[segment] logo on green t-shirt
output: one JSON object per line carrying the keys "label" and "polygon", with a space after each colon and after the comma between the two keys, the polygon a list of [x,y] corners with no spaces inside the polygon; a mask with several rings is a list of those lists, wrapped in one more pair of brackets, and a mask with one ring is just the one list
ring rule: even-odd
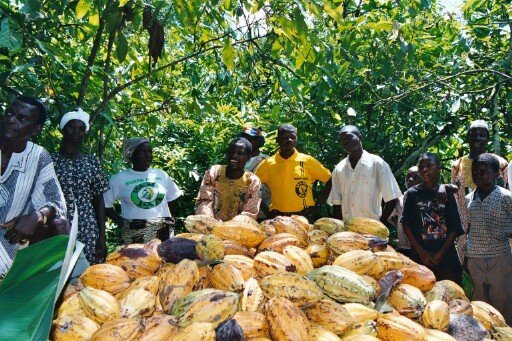
{"label": "logo on green t-shirt", "polygon": [[134,187],[131,193],[131,199],[134,204],[138,207],[144,209],[150,209],[155,207],[159,205],[163,201],[165,194],[165,189],[160,184],[153,182],[144,182]]}

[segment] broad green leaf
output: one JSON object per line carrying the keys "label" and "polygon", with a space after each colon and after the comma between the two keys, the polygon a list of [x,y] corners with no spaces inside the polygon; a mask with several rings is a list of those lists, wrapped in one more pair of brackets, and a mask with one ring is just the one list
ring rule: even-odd
{"label": "broad green leaf", "polygon": [[13,27],[13,23],[9,19],[5,18],[1,21],[0,34],[0,47],[6,47],[9,51],[13,53],[17,51],[21,48],[23,41],[23,36]]}
{"label": "broad green leaf", "polygon": [[235,55],[235,51],[232,45],[231,46],[231,41],[232,40],[228,39],[222,51],[222,60],[228,69],[229,70],[233,70],[234,66]]}
{"label": "broad green leaf", "polygon": [[126,3],[130,0],[119,0],[119,7],[122,7],[126,5]]}
{"label": "broad green leaf", "polygon": [[83,18],[87,13],[91,7],[91,2],[90,4],[89,0],[79,0],[76,6],[75,13],[76,18],[79,19]]}
{"label": "broad green leaf", "polygon": [[332,7],[329,3],[325,3],[324,6],[324,10],[329,16],[335,20],[340,23],[343,22],[343,10],[344,12],[343,4],[340,4],[340,5],[336,7]]}
{"label": "broad green leaf", "polygon": [[285,91],[288,96],[291,97],[292,95],[292,88],[288,82],[281,76],[280,75],[279,80],[281,85]]}
{"label": "broad green leaf", "polygon": [[57,236],[42,241],[23,249],[18,250],[12,266],[6,276],[0,284],[0,305],[2,309],[2,318],[0,318],[0,335],[2,340],[47,340],[49,335],[52,320],[55,298],[60,277],[62,263],[64,259],[69,238],[68,236]]}
{"label": "broad green leaf", "polygon": [[128,43],[126,39],[126,38],[122,32],[119,32],[118,35],[117,40],[116,53],[117,57],[120,62],[124,62],[125,61],[128,50]]}
{"label": "broad green leaf", "polygon": [[365,25],[368,27],[379,31],[381,30],[388,31],[392,30],[393,26],[393,24],[392,22],[383,20],[383,21],[376,22],[374,23],[369,23]]}
{"label": "broad green leaf", "polygon": [[90,16],[89,17],[89,23],[94,26],[98,26],[99,24],[99,19],[100,21],[99,15],[100,14],[96,13]]}
{"label": "broad green leaf", "polygon": [[469,10],[474,11],[479,9],[483,4],[487,3],[487,0],[467,0],[463,6],[462,7],[462,11],[466,13]]}

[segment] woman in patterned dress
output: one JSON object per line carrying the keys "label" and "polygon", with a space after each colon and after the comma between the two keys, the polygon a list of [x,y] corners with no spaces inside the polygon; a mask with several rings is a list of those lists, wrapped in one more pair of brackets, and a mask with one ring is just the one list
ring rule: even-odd
{"label": "woman in patterned dress", "polygon": [[60,127],[63,137],[61,141],[59,152],[52,154],[55,170],[65,196],[68,209],[68,219],[72,221],[76,205],[78,216],[78,240],[85,244],[84,253],[90,264],[95,264],[104,261],[106,254],[105,225],[105,213],[103,193],[108,190],[108,180],[103,171],[97,157],[90,154],[83,154],[80,150],[83,140],[89,129],[89,115],[80,109],[76,111],[68,112],[61,118]]}
{"label": "woman in patterned dress", "polygon": [[[477,188],[472,179],[471,167],[473,159],[486,152],[489,141],[490,135],[487,123],[482,120],[476,120],[471,123],[467,135],[467,140],[470,150],[469,154],[455,161],[452,167],[451,176],[451,182],[458,186],[458,192],[455,193],[455,197],[458,204],[462,225],[466,233],[468,232],[467,207],[466,202],[466,195]],[[500,169],[499,176],[496,180],[497,184],[506,188],[508,183],[507,174],[507,161],[498,155],[492,154],[497,157],[500,163]],[[462,248],[466,240],[466,234],[458,236],[457,245],[457,250],[461,262],[465,261]]]}

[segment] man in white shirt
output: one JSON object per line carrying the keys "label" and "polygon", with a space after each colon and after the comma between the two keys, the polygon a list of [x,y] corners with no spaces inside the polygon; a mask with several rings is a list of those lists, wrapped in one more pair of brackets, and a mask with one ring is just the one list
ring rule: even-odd
{"label": "man in white shirt", "polygon": [[47,116],[47,111],[43,104],[34,98],[26,96],[20,96],[7,108],[4,115],[0,120],[0,162],[1,166],[0,179],[0,279],[4,276],[12,265],[12,261],[17,250],[21,247],[58,234],[69,234],[69,225],[66,219],[66,204],[49,154],[44,148],[31,142],[31,138],[39,134]]}
{"label": "man in white shirt", "polygon": [[[332,187],[330,200],[333,206],[333,217],[339,219],[346,219],[354,217],[366,217],[386,222],[393,210],[399,198],[402,194],[398,185],[388,164],[380,157],[367,152],[362,148],[361,135],[357,127],[350,125],[341,128],[339,140],[342,147],[348,154],[335,168],[332,174]],[[385,203],[384,209],[380,208],[383,199]]]}

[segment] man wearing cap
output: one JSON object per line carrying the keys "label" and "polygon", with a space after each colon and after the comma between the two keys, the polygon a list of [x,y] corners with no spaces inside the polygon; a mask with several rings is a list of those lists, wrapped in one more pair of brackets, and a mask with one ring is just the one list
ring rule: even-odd
{"label": "man wearing cap", "polygon": [[24,96],[20,96],[8,107],[0,121],[0,157],[1,161],[0,188],[0,278],[4,276],[12,265],[12,259],[19,248],[42,239],[55,235],[69,233],[69,224],[65,218],[66,212],[66,206],[61,188],[57,179],[51,157],[45,149],[31,142],[31,138],[39,134],[47,117],[47,111],[43,104],[35,98]]}
{"label": "man wearing cap", "polygon": [[[297,130],[292,124],[283,124],[278,129],[278,134],[276,140],[280,147],[276,154],[264,160],[256,170],[256,175],[260,178],[261,182],[270,188],[271,195],[271,201],[268,219],[280,215],[290,215],[294,214],[306,216],[311,221],[314,217],[316,205],[324,202],[330,190],[330,171],[314,158],[314,157],[298,152],[295,147],[297,143]],[[316,203],[313,197],[313,185],[317,181],[321,181],[327,185]]]}
{"label": "man wearing cap", "polygon": [[[247,171],[254,173],[256,169],[260,164],[264,160],[268,158],[268,155],[262,153],[260,150],[265,143],[265,136],[261,129],[254,128],[250,127],[245,127],[241,133],[237,136],[246,138],[250,142],[252,146],[252,150],[251,157],[244,167]],[[258,215],[258,220],[264,220],[268,214],[268,207],[270,206],[270,192],[267,186],[262,184],[260,188],[261,194],[261,202],[260,211]],[[265,214],[265,209],[267,209],[267,212]]]}
{"label": "man wearing cap", "polygon": [[[164,170],[150,168],[153,159],[152,148],[148,139],[144,138],[130,138],[125,140],[124,153],[124,161],[132,163],[132,167],[112,176],[109,182],[110,188],[104,195],[106,214],[121,228],[123,244],[145,243],[157,237],[164,240],[173,235],[173,220],[171,216],[173,203],[182,193],[172,178]],[[121,206],[121,215],[114,209],[113,204],[119,199]]]}

